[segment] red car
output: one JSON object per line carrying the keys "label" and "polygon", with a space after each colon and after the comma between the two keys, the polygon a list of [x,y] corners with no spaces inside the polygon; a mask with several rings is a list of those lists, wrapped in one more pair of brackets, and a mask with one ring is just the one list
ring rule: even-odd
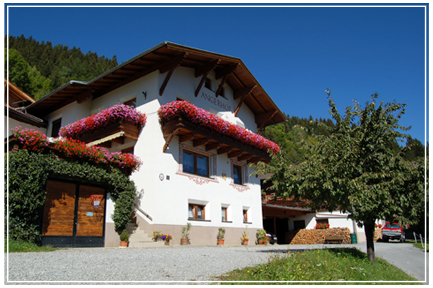
{"label": "red car", "polygon": [[382,240],[388,243],[389,239],[395,240],[399,240],[401,242],[405,242],[405,235],[403,229],[398,223],[394,223],[390,224],[391,223],[386,223],[384,227],[382,229]]}

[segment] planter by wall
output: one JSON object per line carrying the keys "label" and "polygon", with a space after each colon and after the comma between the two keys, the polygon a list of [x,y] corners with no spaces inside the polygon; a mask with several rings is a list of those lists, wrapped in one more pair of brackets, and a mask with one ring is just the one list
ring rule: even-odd
{"label": "planter by wall", "polygon": [[224,239],[218,239],[218,245],[224,245]]}
{"label": "planter by wall", "polygon": [[187,245],[188,243],[188,239],[186,238],[182,238],[181,241],[181,245]]}
{"label": "planter by wall", "polygon": [[120,241],[120,248],[124,248],[128,247],[128,241]]}

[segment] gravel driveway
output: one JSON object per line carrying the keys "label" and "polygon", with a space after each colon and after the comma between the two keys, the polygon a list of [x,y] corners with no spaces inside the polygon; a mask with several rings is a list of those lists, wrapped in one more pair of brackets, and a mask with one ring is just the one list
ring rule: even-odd
{"label": "gravel driveway", "polygon": [[[212,281],[214,276],[218,276],[235,269],[259,264],[267,262],[271,254],[284,252],[288,250],[319,249],[330,247],[354,247],[365,252],[365,242],[353,245],[292,245],[254,246],[250,247],[240,246],[179,246],[163,248],[83,248],[67,249],[50,252],[28,253],[10,253],[7,260],[5,253],[5,272],[5,284],[25,284],[29,282],[43,284],[79,284],[85,282],[89,284],[111,284],[128,282],[128,284],[143,284],[143,281],[159,283],[163,282],[202,281]],[[421,281],[425,280],[425,256],[424,251],[413,247],[412,244],[396,243],[375,243],[376,256],[384,259]],[[196,282],[201,285],[205,282]]]}

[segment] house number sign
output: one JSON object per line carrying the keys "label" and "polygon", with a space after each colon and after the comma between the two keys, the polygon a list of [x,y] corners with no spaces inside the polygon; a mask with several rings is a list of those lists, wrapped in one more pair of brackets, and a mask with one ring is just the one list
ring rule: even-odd
{"label": "house number sign", "polygon": [[164,179],[164,174],[160,173],[159,176],[159,178],[162,182]]}

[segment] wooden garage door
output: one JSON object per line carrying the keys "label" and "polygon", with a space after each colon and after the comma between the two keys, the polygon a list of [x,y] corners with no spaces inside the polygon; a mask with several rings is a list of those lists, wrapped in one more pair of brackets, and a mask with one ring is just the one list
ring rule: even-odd
{"label": "wooden garage door", "polygon": [[72,236],[73,234],[75,207],[76,184],[56,181],[47,181],[47,193],[44,208],[42,231],[42,235],[59,236]]}
{"label": "wooden garage door", "polygon": [[92,200],[90,196],[93,195],[104,195],[105,193],[104,189],[99,187],[95,187],[80,185],[79,190],[78,209],[77,213],[76,236],[103,236],[103,228],[105,205],[105,197],[99,202],[99,207],[95,207]]}
{"label": "wooden garage door", "polygon": [[[67,182],[48,180],[46,188],[47,192],[44,208],[42,226],[43,244],[64,247],[98,247],[103,245],[105,214],[105,191],[103,188]],[[92,199],[91,195],[101,195],[102,197],[97,206]]]}

